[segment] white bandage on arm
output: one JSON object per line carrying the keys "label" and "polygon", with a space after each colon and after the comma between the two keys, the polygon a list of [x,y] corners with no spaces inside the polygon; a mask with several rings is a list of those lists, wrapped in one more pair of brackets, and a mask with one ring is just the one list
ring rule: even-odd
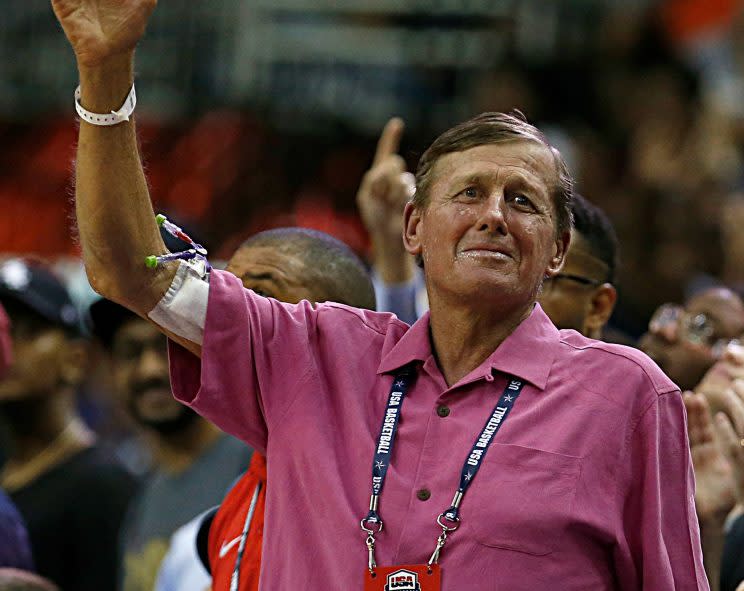
{"label": "white bandage on arm", "polygon": [[155,307],[148,313],[148,317],[158,325],[178,336],[198,344],[202,345],[206,317],[209,293],[209,284],[199,270],[192,265],[184,261],[179,261],[179,268],[169,288]]}

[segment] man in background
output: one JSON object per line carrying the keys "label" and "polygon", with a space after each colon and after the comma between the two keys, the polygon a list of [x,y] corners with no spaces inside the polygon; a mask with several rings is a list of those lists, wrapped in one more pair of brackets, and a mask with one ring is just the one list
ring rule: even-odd
{"label": "man in background", "polygon": [[[260,233],[245,241],[230,259],[227,269],[242,280],[244,286],[259,294],[289,303],[296,303],[304,299],[314,303],[330,301],[372,310],[375,306],[374,291],[371,280],[361,260],[343,243],[321,232],[300,228],[281,228]],[[263,457],[254,452],[249,469],[230,491],[217,512],[210,513],[202,520],[199,531],[183,537],[184,543],[193,545],[196,536],[199,553],[212,576],[212,591],[229,591],[234,569],[238,570],[238,589],[245,591],[258,589],[266,491],[266,463]],[[184,562],[168,557],[161,572],[157,586],[158,591],[193,589],[197,588],[183,578]]]}
{"label": "man in background", "polygon": [[170,389],[166,340],[153,325],[113,302],[103,299],[94,303],[90,309],[94,332],[109,353],[118,399],[138,426],[146,446],[152,456],[154,467],[129,509],[122,537],[123,553],[122,575],[124,591],[151,591],[172,536],[178,527],[219,502],[228,488],[245,469],[251,456],[250,448],[222,431],[173,398]]}
{"label": "man in background", "polygon": [[[7,495],[0,488],[0,538],[3,542],[0,546],[0,567],[7,568],[15,568],[29,570],[33,568],[31,550],[25,525],[17,509]],[[12,357],[9,320],[1,304],[0,306],[0,379],[10,366]]]}
{"label": "man in background", "polygon": [[0,382],[0,415],[10,435],[8,459],[0,473],[0,486],[8,492],[27,524],[35,563],[39,574],[50,579],[64,590],[97,591],[116,588],[116,577],[119,532],[126,508],[135,491],[136,481],[122,466],[98,447],[95,436],[82,421],[76,409],[76,390],[82,381],[86,366],[87,344],[80,332],[80,319],[68,293],[60,281],[43,265],[12,259],[0,265],[0,301],[10,317],[14,352],[14,362]]}
{"label": "man in background", "polygon": [[685,305],[665,304],[658,308],[649,322],[649,331],[640,339],[640,348],[655,361],[668,376],[684,390],[695,390],[705,374],[722,355],[728,343],[744,335],[744,304],[736,293],[725,287],[714,287],[701,292],[689,299]]}

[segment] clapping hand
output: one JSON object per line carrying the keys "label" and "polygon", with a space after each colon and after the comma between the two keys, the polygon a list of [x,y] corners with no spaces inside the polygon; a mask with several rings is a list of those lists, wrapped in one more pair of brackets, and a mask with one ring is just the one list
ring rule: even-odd
{"label": "clapping hand", "polygon": [[702,395],[689,392],[684,394],[684,403],[687,411],[689,440],[696,481],[696,491],[695,498],[697,511],[701,523],[716,521],[721,523],[737,502],[737,484],[733,466],[726,454],[723,435],[728,438],[730,425],[725,426],[724,422],[718,417],[714,423],[706,398]]}

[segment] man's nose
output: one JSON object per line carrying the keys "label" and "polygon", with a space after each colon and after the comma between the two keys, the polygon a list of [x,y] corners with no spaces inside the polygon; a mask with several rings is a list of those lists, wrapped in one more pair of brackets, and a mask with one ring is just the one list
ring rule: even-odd
{"label": "man's nose", "polygon": [[672,343],[677,341],[678,337],[678,326],[676,321],[672,322],[668,322],[660,325],[651,324],[650,328],[650,332],[655,336],[667,342]]}
{"label": "man's nose", "polygon": [[167,364],[166,353],[155,349],[154,347],[147,347],[142,352],[139,359],[138,370],[140,377],[160,377],[163,373],[167,371]]}
{"label": "man's nose", "polygon": [[478,230],[491,233],[499,233],[505,235],[508,231],[506,216],[506,205],[503,191],[496,190],[491,193],[487,199],[482,202],[476,226]]}

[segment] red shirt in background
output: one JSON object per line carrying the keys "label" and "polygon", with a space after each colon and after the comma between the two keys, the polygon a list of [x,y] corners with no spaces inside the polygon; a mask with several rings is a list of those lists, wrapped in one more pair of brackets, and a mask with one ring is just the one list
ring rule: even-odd
{"label": "red shirt in background", "polygon": [[[257,591],[259,582],[266,493],[266,460],[260,453],[254,452],[248,469],[225,497],[210,526],[208,550],[210,567],[212,576],[212,591],[229,591],[232,575],[235,570],[244,529],[247,529],[245,544],[239,564],[238,591]],[[260,485],[253,512],[247,528],[246,523],[256,491]]]}

